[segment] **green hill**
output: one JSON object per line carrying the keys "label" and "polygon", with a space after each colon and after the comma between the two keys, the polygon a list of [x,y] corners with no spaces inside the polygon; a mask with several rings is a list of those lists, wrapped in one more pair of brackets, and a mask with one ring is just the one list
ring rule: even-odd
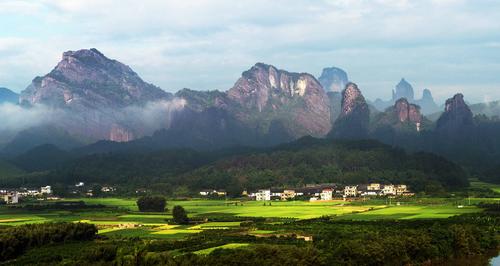
{"label": "green hill", "polygon": [[0,160],[0,178],[7,177],[11,177],[20,175],[24,174],[24,171],[18,168],[10,163],[6,162],[7,161]]}

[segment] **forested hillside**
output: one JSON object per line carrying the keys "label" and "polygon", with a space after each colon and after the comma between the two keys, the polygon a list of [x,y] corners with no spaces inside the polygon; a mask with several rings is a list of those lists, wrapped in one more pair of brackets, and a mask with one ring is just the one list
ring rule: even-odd
{"label": "forested hillside", "polygon": [[245,189],[249,190],[270,187],[295,186],[299,187],[310,183],[324,183],[355,184],[371,182],[394,183],[402,183],[410,185],[414,191],[423,191],[432,192],[463,187],[467,185],[467,175],[461,167],[441,157],[426,153],[409,154],[400,149],[396,149],[376,141],[343,141],[305,137],[295,142],[268,149],[247,149],[243,148],[216,152],[199,152],[191,150],[173,150],[149,153],[91,155],[71,161],[45,174],[19,179],[30,184],[57,183],[73,184],[78,181],[111,184],[150,187],[154,190],[160,188],[170,190],[185,187],[192,191],[207,188],[226,189],[232,195],[238,195]]}

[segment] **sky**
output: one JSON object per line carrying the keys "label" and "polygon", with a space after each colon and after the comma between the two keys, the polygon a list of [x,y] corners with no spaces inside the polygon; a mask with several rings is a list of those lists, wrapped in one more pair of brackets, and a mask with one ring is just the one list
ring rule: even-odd
{"label": "sky", "polygon": [[368,99],[389,99],[393,88],[403,76],[412,84],[419,99],[424,88],[429,88],[439,103],[458,92],[464,93],[468,102],[500,100],[500,1],[488,0],[370,0],[265,0],[163,0],[0,0],[0,86],[19,92],[28,86],[34,77],[46,74],[56,65],[64,51],[95,47],[109,57],[127,64],[145,80],[171,92],[184,88],[204,90],[228,90],[242,73],[257,62],[264,62],[289,71],[310,73],[318,77],[324,67],[335,66],[346,70],[351,81],[356,82]]}

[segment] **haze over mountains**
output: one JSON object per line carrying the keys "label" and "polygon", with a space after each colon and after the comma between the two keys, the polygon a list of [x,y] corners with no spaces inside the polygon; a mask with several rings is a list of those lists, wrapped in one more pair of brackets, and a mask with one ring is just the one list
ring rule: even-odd
{"label": "haze over mountains", "polygon": [[[129,67],[117,61],[108,58],[96,49],[64,52],[61,60],[51,72],[41,77],[34,78],[32,82],[19,96],[5,89],[0,90],[1,112],[7,114],[7,121],[0,130],[0,143],[3,154],[18,155],[42,144],[53,144],[62,149],[70,149],[81,147],[80,151],[86,153],[122,150],[176,148],[215,149],[238,146],[254,146],[263,147],[291,141],[304,136],[356,139],[374,138],[389,144],[415,150],[431,150],[445,155],[448,141],[464,132],[475,132],[485,121],[474,120],[472,113],[460,93],[449,99],[439,120],[435,124],[424,116],[439,110],[429,89],[424,89],[421,99],[415,99],[413,86],[403,78],[395,87],[391,99],[386,101],[378,99],[372,103],[364,98],[361,88],[349,81],[347,73],[341,69],[334,67],[325,68],[320,77],[316,78],[308,73],[297,73],[279,69],[271,65],[257,63],[241,75],[232,88],[226,91],[198,91],[187,89],[172,94],[144,81]],[[481,134],[494,134],[497,126],[489,126],[487,130],[482,128]],[[496,125],[495,119],[486,118],[491,125]],[[470,133],[467,138],[475,138],[478,134]],[[442,142],[436,146],[437,139]]]}

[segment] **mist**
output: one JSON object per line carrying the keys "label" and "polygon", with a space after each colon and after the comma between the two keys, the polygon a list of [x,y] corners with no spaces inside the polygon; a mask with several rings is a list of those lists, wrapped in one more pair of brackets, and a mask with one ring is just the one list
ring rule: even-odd
{"label": "mist", "polygon": [[[108,108],[87,112],[77,109],[70,108],[65,109],[49,107],[45,105],[38,104],[30,107],[25,107],[10,103],[0,104],[0,143],[7,143],[17,134],[21,131],[31,128],[47,125],[55,125],[60,128],[65,130],[72,136],[85,138],[91,141],[96,141],[104,139],[108,139],[111,125],[116,124],[134,133],[135,139],[152,134],[157,130],[164,128],[169,128],[175,113],[181,111],[186,104],[186,100],[179,98],[175,98],[171,100],[150,102],[142,106],[134,105],[119,109],[114,109]],[[81,135],[80,132],[87,132],[88,135]]]}
{"label": "mist", "polygon": [[61,116],[63,112],[59,110],[48,107],[44,105],[38,105],[28,108],[20,106],[15,104],[9,103],[0,104],[0,131],[12,131],[17,132],[31,127],[38,126],[52,122],[56,120]]}
{"label": "mist", "polygon": [[123,114],[125,117],[124,123],[136,127],[140,126],[142,131],[148,135],[152,134],[155,131],[164,128],[169,128],[175,113],[181,111],[187,103],[183,98],[174,98],[174,99],[166,101],[165,100],[152,102],[147,103],[145,106],[131,106],[123,109]]}

